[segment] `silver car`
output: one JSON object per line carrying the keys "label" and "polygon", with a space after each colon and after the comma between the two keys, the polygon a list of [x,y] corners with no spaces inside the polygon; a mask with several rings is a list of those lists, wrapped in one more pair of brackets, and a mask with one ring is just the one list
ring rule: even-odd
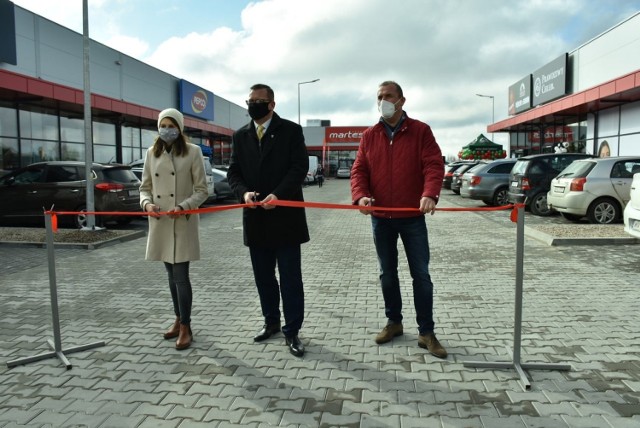
{"label": "silver car", "polygon": [[460,194],[463,198],[467,198],[475,200],[481,200],[486,204],[492,206],[502,206],[508,204],[509,177],[511,169],[516,162],[514,157],[509,159],[498,159],[486,164],[480,164],[463,174],[460,189]]}
{"label": "silver car", "polygon": [[624,230],[631,235],[640,238],[640,166],[637,173],[635,173],[631,186],[629,202],[625,208],[624,213]]}
{"label": "silver car", "polygon": [[550,190],[547,195],[547,203],[550,208],[560,212],[562,216],[571,221],[576,221],[586,216],[591,223],[600,224],[609,224],[621,221],[624,209],[630,198],[630,189],[634,173],[640,169],[640,157],[632,157],[616,157],[596,158],[576,160],[558,174],[551,182]]}

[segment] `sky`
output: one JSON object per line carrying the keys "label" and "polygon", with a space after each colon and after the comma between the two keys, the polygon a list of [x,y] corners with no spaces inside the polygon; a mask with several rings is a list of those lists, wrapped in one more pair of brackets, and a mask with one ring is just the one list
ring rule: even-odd
{"label": "sky", "polygon": [[[487,133],[487,124],[507,118],[508,87],[564,53],[570,52],[639,11],[640,0],[259,0],[88,0],[89,36],[95,40],[173,75],[202,87],[229,101],[243,106],[251,85],[263,82],[275,90],[276,111],[280,116],[298,122],[298,113],[304,126],[308,118],[330,120],[332,126],[369,126],[379,121],[376,98],[379,83],[392,79],[402,86],[406,100],[404,108],[408,116],[429,123],[444,154],[451,158],[481,133],[508,148],[508,133]],[[82,0],[12,0],[15,4],[80,33],[83,29]]]}

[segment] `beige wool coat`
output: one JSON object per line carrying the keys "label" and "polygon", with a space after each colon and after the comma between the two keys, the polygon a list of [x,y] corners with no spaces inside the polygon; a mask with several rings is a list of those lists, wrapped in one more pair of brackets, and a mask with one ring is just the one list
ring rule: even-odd
{"label": "beige wool coat", "polygon": [[[160,207],[161,212],[179,206],[186,210],[197,209],[208,197],[208,193],[201,149],[193,144],[187,142],[188,150],[186,156],[175,156],[165,151],[158,158],[153,155],[153,147],[147,149],[140,188],[140,206],[144,210],[147,203],[152,203]],[[148,216],[149,229],[145,260],[161,261],[174,264],[200,259],[199,233],[199,217],[196,213],[189,215],[182,215],[175,219],[165,215],[156,218]]]}

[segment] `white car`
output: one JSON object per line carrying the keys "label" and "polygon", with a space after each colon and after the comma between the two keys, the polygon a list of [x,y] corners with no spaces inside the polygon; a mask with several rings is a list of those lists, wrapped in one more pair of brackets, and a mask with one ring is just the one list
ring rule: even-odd
{"label": "white car", "polygon": [[631,235],[640,238],[640,172],[634,174],[630,190],[630,200],[624,211],[624,230]]}
{"label": "white car", "polygon": [[623,211],[629,200],[631,183],[633,179],[633,175],[640,167],[640,156],[614,157],[580,159],[574,161],[557,175],[551,182],[550,189],[547,195],[547,203],[548,207],[561,213],[562,216],[571,221],[576,221],[586,216],[590,222],[596,224],[610,224],[622,221]]}

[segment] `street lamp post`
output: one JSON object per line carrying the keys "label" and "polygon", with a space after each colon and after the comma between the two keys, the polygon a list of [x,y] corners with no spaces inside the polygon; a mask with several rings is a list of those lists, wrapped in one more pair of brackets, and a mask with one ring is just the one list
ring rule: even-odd
{"label": "street lamp post", "polygon": [[[476,94],[477,96],[486,98],[490,98],[492,101],[492,124],[495,123],[495,100],[494,96],[490,95]],[[494,139],[494,134],[492,131],[492,142]]]}
{"label": "street lamp post", "polygon": [[298,124],[300,124],[300,86],[304,84],[307,84],[316,82],[320,80],[321,79],[315,79],[310,81],[300,82],[298,84]]}

